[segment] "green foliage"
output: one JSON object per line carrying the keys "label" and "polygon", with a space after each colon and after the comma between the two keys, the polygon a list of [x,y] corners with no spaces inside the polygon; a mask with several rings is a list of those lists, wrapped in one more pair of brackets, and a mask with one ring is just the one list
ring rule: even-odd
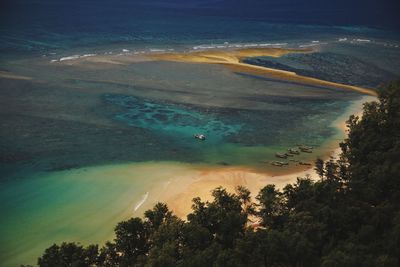
{"label": "green foliage", "polygon": [[120,254],[119,261],[120,266],[130,266],[130,263],[135,262],[139,256],[144,256],[148,252],[149,248],[148,244],[149,232],[146,228],[144,222],[139,218],[132,218],[127,221],[119,222],[115,229],[116,238],[115,239],[115,247],[116,251]]}
{"label": "green foliage", "polygon": [[49,267],[57,266],[64,267],[70,266],[77,267],[81,267],[95,265],[97,264],[98,252],[98,245],[91,245],[85,248],[78,244],[74,243],[63,243],[59,246],[55,244],[50,247],[46,249],[44,255],[38,259],[38,266]]}
{"label": "green foliage", "polygon": [[213,190],[212,195],[214,197],[214,201],[210,203],[208,202],[205,203],[197,198],[193,200],[193,213],[188,215],[188,221],[191,223],[197,224],[207,229],[214,237],[218,243],[226,247],[231,247],[234,245],[235,239],[243,235],[244,231],[244,227],[247,221],[248,214],[245,213],[242,209],[242,202],[240,197],[234,194],[230,194],[223,188],[220,187]]}
{"label": "green foliage", "polygon": [[172,217],[172,212],[169,211],[167,205],[163,203],[158,203],[154,206],[153,210],[147,210],[144,215],[147,221],[148,227],[153,230],[157,230],[161,225]]}
{"label": "green foliage", "polygon": [[342,146],[345,155],[348,160],[350,172],[352,176],[349,185],[360,200],[370,203],[372,205],[377,205],[384,200],[400,203],[400,184],[398,181],[400,170],[400,133],[399,129],[400,125],[400,81],[391,84],[381,91],[379,98],[379,102],[366,103],[364,106],[364,115],[362,119],[352,116],[348,121],[348,126],[351,130],[348,137]]}
{"label": "green foliage", "polygon": [[133,218],[118,224],[115,229],[115,242],[108,242],[99,250],[97,246],[83,247],[73,242],[50,246],[38,260],[39,266],[186,266],[194,267],[211,266],[246,266],[297,267],[308,266],[339,267],[400,266],[400,82],[396,82],[381,91],[378,102],[365,104],[363,118],[350,117],[348,124],[350,131],[347,139],[341,144],[342,152],[338,160],[316,160],[315,169],[321,179],[315,182],[308,177],[297,179],[296,183],[287,185],[280,191],[273,185],[267,185],[261,189],[253,203],[249,190],[239,186],[234,194],[220,187],[212,191],[213,201],[204,203],[200,198],[193,199],[192,211],[185,222],[173,215],[165,204],[159,203],[151,210],[145,212],[144,219]]}
{"label": "green foliage", "polygon": [[261,219],[261,225],[266,227],[277,228],[284,225],[286,218],[287,214],[284,209],[286,208],[283,204],[283,198],[282,193],[276,190],[274,185],[268,185],[262,189],[256,198],[259,202],[260,207],[258,215]]}

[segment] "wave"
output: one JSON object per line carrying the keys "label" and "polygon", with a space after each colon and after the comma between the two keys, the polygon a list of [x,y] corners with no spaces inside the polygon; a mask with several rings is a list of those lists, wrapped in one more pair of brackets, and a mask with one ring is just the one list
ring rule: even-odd
{"label": "wave", "polygon": [[149,49],[150,52],[164,52],[167,50],[163,49]]}
{"label": "wave", "polygon": [[355,39],[355,41],[360,42],[371,42],[371,40],[367,39]]}
{"label": "wave", "polygon": [[[71,60],[75,60],[81,58],[96,56],[96,54],[85,54],[83,55],[74,55],[65,57],[61,57],[61,58],[57,60],[61,62],[64,61]],[[51,62],[56,62],[53,60],[51,60]]]}
{"label": "wave", "polygon": [[321,44],[319,43],[311,43],[313,44],[309,44],[299,45],[300,48],[304,48],[317,46]]}
{"label": "wave", "polygon": [[232,44],[227,46],[230,48],[240,48],[244,46],[240,44],[239,44]]}
{"label": "wave", "polygon": [[243,43],[245,44],[235,43],[231,44],[228,42],[223,43],[225,44],[214,44],[216,45],[210,44],[204,44],[192,47],[193,50],[200,50],[215,49],[234,48],[243,48],[262,47],[279,47],[288,45],[288,43]]}
{"label": "wave", "polygon": [[287,43],[262,43],[258,45],[261,47],[266,47],[270,46],[275,47],[287,46],[289,44]]}
{"label": "wave", "polygon": [[244,47],[256,47],[260,45],[257,44],[245,44]]}
{"label": "wave", "polygon": [[200,45],[198,46],[194,46],[193,48],[194,50],[203,49],[213,49],[217,47],[213,45]]}
{"label": "wave", "polygon": [[74,60],[80,58],[80,56],[78,55],[72,55],[74,56],[69,56],[60,58],[59,60],[60,62],[63,61],[70,60]]}
{"label": "wave", "polygon": [[146,201],[148,199],[149,193],[150,192],[146,192],[142,197],[142,199],[135,205],[134,210],[135,211],[139,209]]}

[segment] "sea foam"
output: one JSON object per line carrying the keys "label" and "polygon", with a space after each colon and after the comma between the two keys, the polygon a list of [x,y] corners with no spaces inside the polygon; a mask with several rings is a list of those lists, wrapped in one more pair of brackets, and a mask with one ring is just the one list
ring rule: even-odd
{"label": "sea foam", "polygon": [[61,61],[74,60],[81,58],[96,56],[96,54],[86,54],[82,55],[74,55],[65,57],[61,57],[58,61],[63,62]]}
{"label": "sea foam", "polygon": [[367,39],[356,39],[357,42],[371,42],[371,40]]}
{"label": "sea foam", "polygon": [[149,195],[149,192],[146,192],[142,197],[142,199],[135,205],[134,210],[135,211],[139,209],[145,202],[147,199]]}

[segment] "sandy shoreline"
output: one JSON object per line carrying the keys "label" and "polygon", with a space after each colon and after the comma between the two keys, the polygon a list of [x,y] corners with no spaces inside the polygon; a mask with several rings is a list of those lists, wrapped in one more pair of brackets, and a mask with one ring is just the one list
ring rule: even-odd
{"label": "sandy shoreline", "polygon": [[165,202],[174,213],[181,218],[185,219],[187,214],[191,212],[192,199],[195,197],[199,197],[203,200],[212,200],[211,191],[220,185],[225,188],[230,192],[235,192],[235,188],[240,185],[244,186],[250,190],[253,198],[258,194],[259,190],[268,184],[273,184],[278,188],[282,188],[288,184],[294,182],[297,177],[304,177],[309,174],[314,179],[316,178],[315,174],[311,169],[291,174],[276,176],[254,172],[250,170],[234,168],[219,169],[201,172],[184,181],[181,178],[170,182],[161,195],[159,201]]}

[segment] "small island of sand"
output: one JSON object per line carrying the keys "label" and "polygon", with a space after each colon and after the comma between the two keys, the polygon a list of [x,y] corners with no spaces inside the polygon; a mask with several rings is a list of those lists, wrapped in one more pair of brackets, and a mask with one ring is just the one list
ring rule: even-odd
{"label": "small island of sand", "polygon": [[309,53],[314,51],[310,49],[294,49],[272,48],[245,48],[247,49],[227,50],[210,50],[197,52],[181,53],[169,53],[151,54],[147,56],[154,60],[173,61],[190,63],[221,64],[234,71],[238,72],[242,72],[268,76],[279,79],[301,83],[309,85],[313,85],[353,90],[365,94],[375,96],[377,95],[374,90],[357,86],[347,85],[299,75],[294,72],[270,68],[244,63],[241,60],[245,58],[266,56],[273,57],[279,57],[293,53]]}

